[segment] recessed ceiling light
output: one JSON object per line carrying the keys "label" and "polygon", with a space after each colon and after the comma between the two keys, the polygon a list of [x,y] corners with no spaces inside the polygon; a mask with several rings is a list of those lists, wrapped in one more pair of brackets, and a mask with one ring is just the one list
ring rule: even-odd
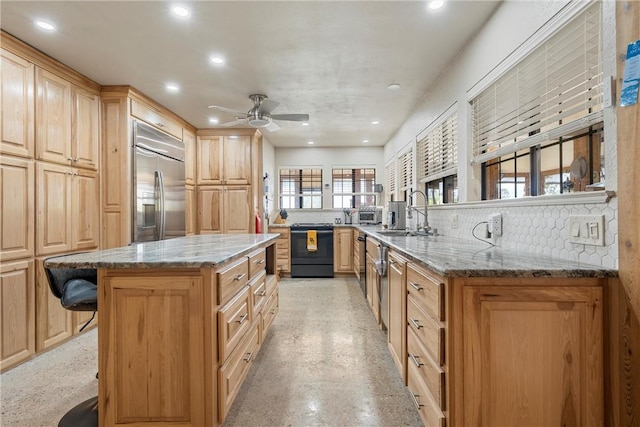
{"label": "recessed ceiling light", "polygon": [[212,118],[209,118],[209,123],[214,124],[215,124],[219,123],[219,119],[214,117],[210,117]]}
{"label": "recessed ceiling light", "polygon": [[370,142],[369,141],[368,139],[365,139],[361,142],[366,143]]}
{"label": "recessed ceiling light", "polygon": [[238,136],[236,135],[232,135],[228,138],[233,139],[238,139]]}
{"label": "recessed ceiling light", "polygon": [[179,86],[176,84],[172,83],[168,83],[167,85],[166,83],[166,89],[169,91],[174,92],[178,92],[179,90]]}
{"label": "recessed ceiling light", "polygon": [[225,63],[225,59],[223,57],[217,56],[212,56],[210,59],[211,62],[217,65],[222,65]]}
{"label": "recessed ceiling light", "polygon": [[303,121],[302,126],[309,126],[309,122],[304,122]]}
{"label": "recessed ceiling light", "polygon": [[444,0],[434,0],[429,2],[429,8],[432,9],[438,9],[444,6]]}
{"label": "recessed ceiling light", "polygon": [[312,145],[316,142],[312,141],[308,141],[309,146],[310,145]]}
{"label": "recessed ceiling light", "polygon": [[380,122],[376,120],[374,121],[372,121],[371,124],[374,125],[378,125]]}
{"label": "recessed ceiling light", "polygon": [[179,6],[174,6],[170,9],[175,15],[182,18],[187,17],[191,14],[190,13],[189,9],[188,9],[183,6],[181,6],[177,5]]}
{"label": "recessed ceiling light", "polygon": [[52,24],[48,22],[41,20],[36,20],[35,23],[39,28],[49,31],[55,31],[56,27]]}
{"label": "recessed ceiling light", "polygon": [[401,88],[400,84],[396,83],[392,83],[387,86],[388,91],[389,90],[397,90]]}

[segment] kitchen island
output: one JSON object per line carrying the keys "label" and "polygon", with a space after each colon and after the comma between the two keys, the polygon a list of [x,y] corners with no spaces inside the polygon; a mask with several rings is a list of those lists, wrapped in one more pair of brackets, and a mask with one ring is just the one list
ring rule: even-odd
{"label": "kitchen island", "polygon": [[276,234],[251,235],[197,235],[156,242],[140,243],[125,247],[48,259],[45,264],[48,268],[94,268],[98,270],[99,344],[99,376],[98,413],[100,426],[146,426],[150,425],[211,426],[222,422],[278,310],[278,294],[275,249]]}

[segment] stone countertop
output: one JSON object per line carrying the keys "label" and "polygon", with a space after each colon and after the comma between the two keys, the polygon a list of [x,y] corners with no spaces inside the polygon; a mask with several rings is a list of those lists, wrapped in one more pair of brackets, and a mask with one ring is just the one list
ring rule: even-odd
{"label": "stone countertop", "polygon": [[564,260],[528,252],[503,249],[484,243],[465,240],[444,236],[391,236],[378,233],[380,227],[358,227],[370,236],[405,255],[409,259],[419,262],[441,275],[447,277],[617,277],[617,270],[574,261]]}
{"label": "stone countertop", "polygon": [[227,235],[195,235],[159,241],[139,243],[129,246],[50,258],[46,259],[45,266],[53,268],[204,268],[215,267],[240,257],[270,242],[275,242],[280,234],[229,234]]}

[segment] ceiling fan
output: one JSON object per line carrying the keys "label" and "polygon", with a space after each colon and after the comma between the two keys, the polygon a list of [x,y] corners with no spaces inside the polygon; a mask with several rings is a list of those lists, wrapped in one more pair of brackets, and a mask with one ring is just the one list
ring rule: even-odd
{"label": "ceiling fan", "polygon": [[219,125],[221,126],[228,127],[243,124],[247,124],[253,127],[259,128],[263,128],[271,132],[281,129],[273,120],[280,120],[305,122],[309,120],[309,114],[271,114],[271,111],[277,107],[279,103],[270,99],[266,95],[260,94],[253,94],[248,97],[254,102],[254,106],[246,113],[220,106],[210,104],[209,108],[232,113],[236,115],[236,120]]}

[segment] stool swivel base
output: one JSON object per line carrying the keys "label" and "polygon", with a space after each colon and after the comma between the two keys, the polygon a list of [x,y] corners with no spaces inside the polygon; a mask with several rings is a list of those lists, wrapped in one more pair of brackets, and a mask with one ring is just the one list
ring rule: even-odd
{"label": "stool swivel base", "polygon": [[95,396],[77,405],[64,415],[59,422],[58,427],[98,427],[98,397]]}

